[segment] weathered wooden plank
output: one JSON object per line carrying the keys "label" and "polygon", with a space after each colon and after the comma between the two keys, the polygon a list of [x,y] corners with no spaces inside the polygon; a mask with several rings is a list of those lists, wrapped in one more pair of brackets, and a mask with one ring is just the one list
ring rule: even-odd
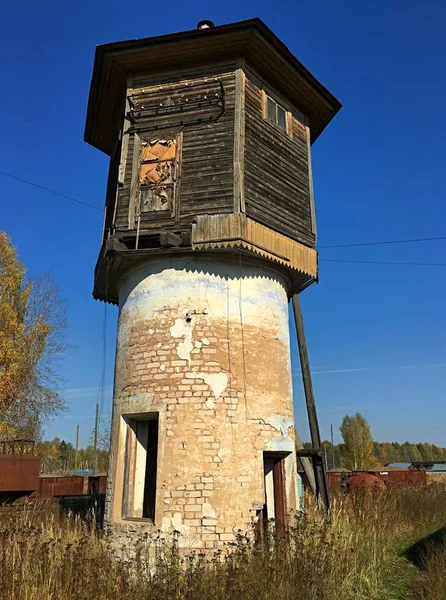
{"label": "weathered wooden plank", "polygon": [[132,177],[130,189],[128,220],[128,225],[129,229],[133,229],[135,226],[136,219],[139,213],[139,183],[140,167],[141,145],[141,139],[137,134],[133,134],[133,145],[132,168]]}
{"label": "weathered wooden plank", "polygon": [[[143,74],[134,76],[131,93],[135,111],[142,110],[161,104],[171,107],[174,103],[201,101],[205,104],[196,112],[203,115],[209,111],[206,105],[208,95],[220,89],[220,82],[224,84],[225,112],[217,121],[190,125],[182,128],[182,148],[180,164],[175,177],[177,196],[174,200],[173,215],[178,223],[183,221],[183,214],[186,223],[190,224],[190,215],[208,211],[225,213],[233,209],[234,199],[233,166],[234,140],[234,102],[236,82],[235,62],[190,68],[179,74],[170,72],[158,73],[154,76]],[[137,118],[134,127],[136,137],[149,140],[162,136],[173,135],[178,132],[178,116],[166,114],[154,117],[143,112]],[[124,182],[120,190],[115,225],[122,227],[124,218],[129,228],[135,227],[135,192],[137,185],[136,179],[130,174],[128,166],[120,165],[124,176]],[[132,146],[133,134],[129,138],[127,163],[138,154],[138,148]],[[146,131],[155,124],[163,129]],[[153,219],[159,225],[158,216]],[[153,224],[149,223],[148,227],[152,228]]]}
{"label": "weathered wooden plank", "polygon": [[221,62],[217,62],[207,65],[201,65],[197,67],[186,67],[180,70],[167,70],[154,74],[143,73],[138,75],[134,75],[133,85],[135,89],[149,86],[153,86],[157,84],[170,84],[174,85],[178,82],[189,81],[194,81],[198,78],[205,78],[218,77],[219,79],[226,76],[231,76],[235,70],[236,66],[235,60]]}
{"label": "weathered wooden plank", "polygon": [[[268,226],[308,245],[314,246],[315,240],[312,230],[310,188],[308,161],[308,150],[306,136],[302,139],[302,125],[295,123],[303,116],[292,107],[288,119],[289,135],[275,127],[264,119],[262,97],[262,81],[248,72],[246,84],[245,111],[246,115],[245,132],[244,179],[246,212],[256,220]],[[286,101],[282,104],[287,108]]]}
{"label": "weathered wooden plank", "polygon": [[238,214],[245,211],[243,174],[244,170],[244,154],[245,132],[245,74],[241,64],[237,70],[235,76],[236,80],[235,89],[235,96],[234,101],[235,105],[234,126],[234,157],[233,161],[234,183],[234,213]]}
{"label": "weathered wooden plank", "polygon": [[312,278],[317,278],[317,254],[316,250],[274,231],[242,214],[237,215],[231,214],[199,215],[192,227],[192,249],[197,250],[202,250],[213,248],[244,247],[260,255],[307,275]]}
{"label": "weathered wooden plank", "polygon": [[308,163],[309,185],[310,196],[311,218],[311,226],[312,232],[316,240],[317,234],[316,217],[314,199],[314,193],[312,172],[311,151],[311,134],[310,129],[308,125],[306,125],[307,150],[308,154]]}

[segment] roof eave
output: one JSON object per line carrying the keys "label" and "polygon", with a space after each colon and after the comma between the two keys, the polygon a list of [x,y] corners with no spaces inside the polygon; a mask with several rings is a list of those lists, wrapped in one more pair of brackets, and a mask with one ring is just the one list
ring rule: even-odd
{"label": "roof eave", "polygon": [[[209,60],[209,54],[205,50],[205,41],[211,38],[215,44],[216,51],[220,49],[225,56],[246,56],[253,65],[275,77],[278,84],[288,88],[288,93],[292,94],[292,84],[297,89],[302,83],[311,91],[315,105],[310,118],[311,141],[314,142],[341,108],[340,102],[313,76],[270,29],[259,18],[248,20],[203,30],[193,30],[143,39],[111,43],[97,46],[96,50],[91,84],[88,102],[87,115],[84,137],[85,141],[107,154],[111,154],[110,140],[100,134],[104,124],[97,120],[105,95],[109,94],[109,86],[113,85],[115,89],[112,94],[116,93],[122,83],[128,74],[142,69],[147,59],[142,59],[142,55],[151,56],[156,50],[162,54],[167,47],[171,48],[173,44],[184,44],[197,51],[196,58],[198,62]],[[280,61],[281,71],[288,74],[281,79],[273,65],[267,68],[268,51],[270,61]],[[226,47],[218,43],[218,39],[227,43]],[[131,61],[132,54],[137,60]],[[110,122],[105,125],[110,128]]]}

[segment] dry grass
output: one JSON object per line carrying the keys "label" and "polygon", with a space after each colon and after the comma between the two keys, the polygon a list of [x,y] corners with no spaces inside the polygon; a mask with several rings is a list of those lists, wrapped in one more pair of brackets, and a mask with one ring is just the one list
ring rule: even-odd
{"label": "dry grass", "polygon": [[441,550],[433,552],[428,558],[425,570],[424,569],[415,584],[410,595],[410,600],[445,600],[446,596],[446,547]]}
{"label": "dry grass", "polygon": [[443,547],[437,547],[426,559],[421,570],[412,565],[403,554],[404,550],[416,541],[429,535],[446,524],[446,492],[442,488],[425,487],[410,489],[395,489],[383,495],[335,499],[330,522],[326,520],[313,506],[309,506],[307,517],[298,519],[287,537],[271,539],[264,552],[259,552],[242,543],[232,548],[227,561],[198,554],[188,557],[180,557],[174,545],[156,553],[156,568],[147,568],[148,552],[144,539],[140,544],[135,558],[126,562],[116,561],[103,542],[83,523],[73,518],[61,517],[48,505],[17,511],[0,510],[0,597],[5,600],[200,600],[362,600],[381,599],[446,600],[446,553]]}

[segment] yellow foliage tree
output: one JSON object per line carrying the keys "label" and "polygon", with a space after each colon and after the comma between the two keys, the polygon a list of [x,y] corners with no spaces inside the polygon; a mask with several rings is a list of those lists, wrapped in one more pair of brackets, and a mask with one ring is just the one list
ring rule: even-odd
{"label": "yellow foliage tree", "polygon": [[369,425],[364,417],[361,414],[357,413],[352,416],[346,415],[343,420],[340,429],[344,442],[344,450],[345,466],[350,469],[357,470],[366,470],[377,465],[377,461],[373,453],[373,443]]}
{"label": "yellow foliage tree", "polygon": [[48,275],[36,281],[25,278],[26,269],[17,256],[16,250],[9,238],[4,232],[0,232],[0,439],[10,439],[18,434],[34,433],[45,418],[60,411],[64,405],[56,384],[57,377],[54,367],[58,357],[66,348],[63,337],[65,326],[64,308],[57,287]]}

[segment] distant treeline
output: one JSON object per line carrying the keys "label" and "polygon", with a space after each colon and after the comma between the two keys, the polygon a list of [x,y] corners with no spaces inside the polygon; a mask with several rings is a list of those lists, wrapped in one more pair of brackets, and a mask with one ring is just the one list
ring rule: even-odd
{"label": "distant treeline", "polygon": [[[446,448],[426,443],[415,444],[407,442],[401,444],[397,442],[381,442],[373,441],[373,451],[376,461],[376,466],[384,465],[393,462],[434,461],[442,461],[446,460]],[[329,441],[323,441],[324,455],[326,455],[328,469],[346,467],[346,463],[344,451],[344,444],[340,444],[332,446]],[[305,443],[304,447],[311,447],[311,443]]]}
{"label": "distant treeline", "polygon": [[41,442],[36,445],[36,450],[41,462],[41,472],[45,473],[62,474],[67,474],[74,470],[96,470],[103,472],[107,470],[108,456],[108,450],[98,447],[96,452],[92,444],[78,450],[77,455],[75,449],[71,443],[56,437],[54,439]]}

